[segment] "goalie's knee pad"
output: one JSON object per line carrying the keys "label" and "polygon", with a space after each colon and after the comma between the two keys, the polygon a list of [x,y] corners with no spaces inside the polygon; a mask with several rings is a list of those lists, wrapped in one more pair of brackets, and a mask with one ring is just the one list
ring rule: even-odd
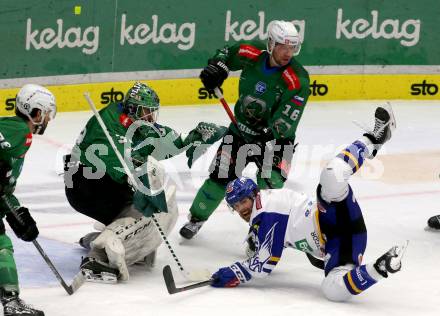
{"label": "goalie's knee pad", "polygon": [[328,300],[333,301],[340,302],[347,301],[351,299],[352,295],[348,290],[344,282],[344,277],[353,267],[353,265],[347,265],[343,266],[337,267],[330,271],[323,281],[321,285],[321,289],[324,295]]}
{"label": "goalie's knee pad", "polygon": [[341,201],[346,198],[349,191],[348,180],[351,174],[351,170],[349,165],[342,160],[338,158],[334,158],[322,171],[320,177],[320,183],[322,187],[321,191],[321,195],[322,199],[329,203],[332,202],[337,202]]}
{"label": "goalie's knee pad", "polygon": [[106,228],[91,244],[92,248],[104,249],[108,258],[109,264],[120,271],[120,279],[124,281],[129,279],[128,266],[141,259],[146,255],[142,250],[149,243],[147,236],[149,236],[154,228],[150,218],[142,217],[137,219],[130,217],[119,218],[109,225]]}

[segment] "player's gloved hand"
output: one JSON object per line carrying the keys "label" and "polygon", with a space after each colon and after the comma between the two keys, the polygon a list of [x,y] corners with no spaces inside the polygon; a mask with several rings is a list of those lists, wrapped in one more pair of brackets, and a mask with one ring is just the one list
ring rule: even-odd
{"label": "player's gloved hand", "polygon": [[168,212],[165,195],[163,191],[158,194],[154,195],[149,195],[139,191],[135,191],[133,198],[133,203],[135,208],[139,211],[146,217],[151,217],[153,213]]}
{"label": "player's gloved hand", "polygon": [[184,140],[184,146],[191,145],[186,151],[186,155],[188,159],[187,163],[189,168],[191,168],[194,161],[198,159],[202,155],[206,152],[210,145],[214,143],[223,137],[227,131],[226,127],[207,122],[200,122],[194,129],[190,131],[188,135]]}
{"label": "player's gloved hand", "polygon": [[216,287],[237,287],[240,283],[244,283],[250,280],[251,276],[247,270],[243,267],[241,263],[237,262],[230,266],[222,268],[212,275],[212,279],[211,286]]}
{"label": "player's gloved hand", "polygon": [[215,88],[221,86],[223,82],[228,76],[229,70],[227,66],[223,61],[219,60],[210,60],[208,65],[204,68],[199,76],[205,88],[211,91]]}
{"label": "player's gloved hand", "polygon": [[220,288],[225,287],[235,287],[239,285],[240,281],[236,275],[232,270],[230,267],[225,267],[220,269],[215,273],[211,276],[212,280],[211,286]]}
{"label": "player's gloved hand", "polygon": [[39,233],[36,223],[30,214],[28,209],[24,207],[21,207],[15,211],[18,218],[10,212],[6,214],[6,219],[9,225],[16,235],[19,238],[25,241],[32,241],[36,239]]}

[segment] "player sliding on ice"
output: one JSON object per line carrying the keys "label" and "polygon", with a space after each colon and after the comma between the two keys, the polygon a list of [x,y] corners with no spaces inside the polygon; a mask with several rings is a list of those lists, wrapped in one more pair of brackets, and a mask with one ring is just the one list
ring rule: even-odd
{"label": "player sliding on ice", "polygon": [[[17,270],[13,256],[13,247],[10,239],[5,233],[5,227],[2,219],[5,215],[7,222],[18,238],[28,242],[34,241],[39,234],[37,226],[29,211],[26,207],[21,206],[14,194],[17,179],[21,173],[26,154],[32,143],[32,134],[43,134],[50,120],[54,118],[56,114],[55,98],[51,92],[42,86],[31,84],[27,84],[22,87],[17,95],[16,102],[15,117],[8,117],[0,118],[0,297],[3,307],[5,316],[24,315],[44,316],[44,312],[34,309],[19,298],[19,290]],[[15,212],[18,218],[11,213],[11,207]]]}
{"label": "player sliding on ice", "polygon": [[390,105],[376,108],[374,131],[366,133],[336,156],[322,171],[317,189],[317,202],[303,194],[287,189],[259,191],[253,180],[244,177],[236,179],[228,184],[225,198],[228,204],[251,226],[255,250],[246,261],[235,263],[228,267],[221,268],[212,277],[212,287],[234,287],[250,281],[252,277],[260,277],[270,274],[280,259],[285,246],[294,248],[324,259],[325,277],[321,286],[322,292],[331,301],[345,301],[369,288],[383,278],[387,278],[389,273],[395,273],[401,269],[401,261],[406,245],[393,247],[373,263],[361,264],[367,241],[367,232],[360,207],[348,182],[349,177],[360,169],[365,158],[373,159],[382,145],[390,139],[396,123]]}
{"label": "player sliding on ice", "polygon": [[64,178],[67,198],[72,207],[79,212],[100,222],[102,232],[92,232],[81,238],[80,244],[91,251],[82,261],[81,268],[88,280],[114,283],[118,280],[129,280],[128,266],[142,262],[152,265],[155,257],[155,251],[163,240],[152,221],[152,213],[159,213],[155,217],[166,236],[174,226],[178,213],[175,198],[175,185],[166,185],[163,168],[157,160],[165,159],[186,151],[189,166],[203,151],[199,149],[205,144],[205,148],[222,137],[227,128],[202,122],[185,137],[178,134],[172,129],[156,122],[159,109],[159,99],[156,93],[144,83],[137,82],[127,93],[123,102],[111,103],[100,111],[100,116],[118,152],[122,155],[132,174],[142,181],[142,185],[129,183],[127,174],[96,116],[90,119],[80,135],[70,157],[66,161]]}

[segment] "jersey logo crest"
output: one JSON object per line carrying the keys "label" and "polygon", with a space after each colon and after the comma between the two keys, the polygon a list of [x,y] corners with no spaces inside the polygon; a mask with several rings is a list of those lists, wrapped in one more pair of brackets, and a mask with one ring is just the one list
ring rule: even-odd
{"label": "jersey logo crest", "polygon": [[294,71],[291,67],[288,67],[283,71],[282,76],[288,87],[288,90],[300,89],[300,82],[298,77]]}
{"label": "jersey logo crest", "polygon": [[255,46],[243,44],[241,44],[238,53],[239,56],[242,56],[252,60],[255,61],[257,60],[262,51],[255,47]]}
{"label": "jersey logo crest", "polygon": [[253,271],[262,272],[265,264],[270,260],[272,256],[271,252],[274,240],[274,232],[275,228],[278,223],[277,221],[271,228],[266,235],[264,240],[262,244],[256,249],[258,249],[255,256],[249,260],[249,269]]}
{"label": "jersey logo crest", "polygon": [[262,94],[267,90],[267,86],[265,82],[259,81],[255,86],[255,90],[257,94],[261,95]]}
{"label": "jersey logo crest", "polygon": [[26,136],[25,143],[24,145],[28,147],[31,146],[32,142],[32,133],[28,133]]}

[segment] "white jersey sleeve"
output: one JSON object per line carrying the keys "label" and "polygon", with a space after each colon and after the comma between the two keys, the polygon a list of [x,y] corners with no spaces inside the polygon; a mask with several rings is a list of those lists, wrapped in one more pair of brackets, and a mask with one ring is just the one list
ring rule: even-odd
{"label": "white jersey sleeve", "polygon": [[256,250],[254,256],[245,261],[236,263],[235,268],[242,270],[246,278],[239,279],[242,283],[248,281],[253,277],[263,277],[271,273],[274,268],[281,258],[284,248],[291,247],[304,252],[308,252],[317,257],[323,257],[320,240],[319,225],[315,223],[317,218],[315,214],[317,211],[316,204],[304,194],[285,189],[278,189],[276,190],[266,190],[262,191],[256,196],[250,221],[252,233],[255,234]]}

